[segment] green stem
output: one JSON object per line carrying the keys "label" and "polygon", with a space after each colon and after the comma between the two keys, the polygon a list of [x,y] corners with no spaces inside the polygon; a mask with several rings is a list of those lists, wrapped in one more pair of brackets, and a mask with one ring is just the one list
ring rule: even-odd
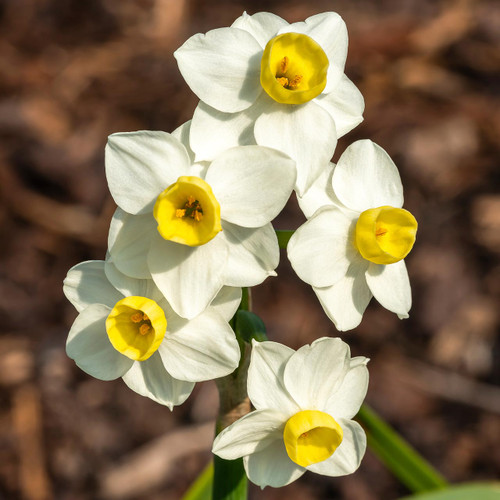
{"label": "green stem", "polygon": [[415,493],[445,488],[447,484],[446,480],[384,421],[367,405],[363,405],[355,418],[366,430],[368,445],[371,449],[384,463],[399,480],[410,490]]}
{"label": "green stem", "polygon": [[286,249],[288,243],[293,234],[294,234],[295,230],[275,230],[277,236],[280,249]]}

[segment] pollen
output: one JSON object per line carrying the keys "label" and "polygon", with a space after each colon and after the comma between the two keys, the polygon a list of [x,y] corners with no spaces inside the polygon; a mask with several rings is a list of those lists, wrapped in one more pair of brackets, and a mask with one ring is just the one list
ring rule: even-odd
{"label": "pollen", "polygon": [[376,237],[382,236],[386,234],[389,231],[385,228],[382,227],[378,228],[377,228],[375,232]]}
{"label": "pollen", "polygon": [[276,81],[283,87],[288,90],[295,90],[300,84],[303,78],[303,75],[294,74],[296,75],[291,74],[289,70],[290,64],[290,59],[285,55],[279,64],[279,69],[276,75]]}
{"label": "pollen", "polygon": [[177,218],[190,218],[198,222],[202,221],[203,214],[203,210],[199,201],[193,196],[189,195],[183,207],[176,210],[175,214]]}
{"label": "pollen", "polygon": [[281,60],[280,65],[280,69],[282,73],[286,73],[287,70],[289,65],[289,58],[286,56]]}
{"label": "pollen", "polygon": [[139,333],[142,335],[145,335],[150,332],[151,328],[152,328],[150,324],[145,323],[141,325],[139,329]]}
{"label": "pollen", "polygon": [[144,316],[143,316],[142,312],[138,311],[136,312],[130,316],[131,321],[134,323],[139,323],[144,320],[143,319]]}

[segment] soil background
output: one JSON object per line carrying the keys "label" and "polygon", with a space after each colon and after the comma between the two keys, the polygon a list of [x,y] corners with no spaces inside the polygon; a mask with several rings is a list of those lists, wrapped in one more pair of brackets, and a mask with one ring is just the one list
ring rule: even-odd
{"label": "soil background", "polygon": [[[355,354],[370,357],[370,385],[367,401],[452,482],[492,479],[500,474],[500,370],[499,366],[500,242],[499,146],[500,128],[500,4],[494,0],[270,1],[133,0],[0,0],[0,498],[10,500],[179,499],[208,462],[218,395],[213,382],[199,384],[186,403],[172,411],[130,391],[121,380],[106,383],[87,376],[65,355],[65,338],[77,313],[62,295],[62,282],[69,268],[84,260],[105,258],[109,222],[115,208],[104,177],[104,147],[109,133],[144,129],[171,131],[190,118],[198,101],[180,76],[173,53],[190,35],[229,25],[243,12],[272,11],[292,23],[329,9],[339,12],[347,23],[350,39],[346,73],[360,87],[366,101],[365,122],[339,141],[334,161],[354,139],[369,138],[386,149],[400,169],[405,191],[405,206],[420,221],[417,242],[407,260],[414,302],[409,319],[402,321],[372,300],[359,328],[343,335]],[[296,348],[319,337],[339,334],[324,314],[313,292],[294,275],[283,251],[278,276],[253,289],[254,310],[265,320],[270,338]],[[293,499],[393,500],[409,493],[384,467],[370,451],[356,474],[336,479],[309,474],[282,490],[250,488],[250,499]],[[305,220],[293,199],[276,222],[276,227],[295,229]]]}

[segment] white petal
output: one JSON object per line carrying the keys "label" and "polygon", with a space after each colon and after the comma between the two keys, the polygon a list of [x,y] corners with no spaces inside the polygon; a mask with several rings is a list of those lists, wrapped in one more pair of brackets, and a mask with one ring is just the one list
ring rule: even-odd
{"label": "white petal", "polygon": [[209,242],[199,247],[192,247],[164,240],[159,234],[153,241],[148,256],[148,266],[154,281],[175,311],[181,316],[187,318],[193,318],[205,310],[223,286],[224,269],[227,258],[227,246],[225,240],[217,236]]}
{"label": "white petal", "polygon": [[108,259],[105,263],[104,271],[108,280],[115,288],[121,292],[122,296],[140,296],[149,298],[158,302],[164,298],[152,279],[140,279],[132,278],[120,272],[111,259]]}
{"label": "white petal", "polygon": [[210,185],[221,207],[221,219],[246,227],[259,227],[265,225],[278,215],[288,200],[292,191],[295,180],[295,166],[293,161],[283,153],[272,149],[256,146],[242,146],[228,150],[216,158],[209,167],[205,181]]}
{"label": "white petal", "polygon": [[407,269],[403,259],[401,261],[388,265],[370,264],[366,273],[366,280],[371,291],[378,302],[387,309],[397,314],[402,319],[407,318],[412,303],[411,290]]}
{"label": "white petal", "polygon": [[295,352],[293,349],[278,343],[269,341],[263,342],[259,342],[253,341],[251,357],[248,373],[248,394],[253,405],[257,409],[263,410],[267,408],[279,410],[288,417],[298,412],[300,409],[287,390],[284,385],[283,377],[286,363]]}
{"label": "white petal", "polygon": [[345,376],[340,387],[328,400],[324,409],[328,413],[333,416],[337,421],[340,418],[351,419],[357,414],[366,395],[368,387],[369,377],[368,371],[366,364],[362,363],[353,367],[351,362],[351,366]]}
{"label": "white petal", "polygon": [[240,359],[240,349],[234,333],[227,322],[219,314],[212,310],[208,310],[191,320],[184,320],[180,318],[176,321],[170,321],[167,325],[167,333],[164,340],[160,346],[159,351],[166,369],[174,378],[195,382],[218,378],[229,374],[237,367]]}
{"label": "white petal", "polygon": [[152,214],[138,215],[131,215],[119,208],[118,207],[112,218],[108,238],[108,243],[109,251],[115,265],[120,271],[129,276],[140,279],[150,278],[151,277],[147,264],[147,257],[151,243],[154,238],[157,234],[157,223]]}
{"label": "white petal", "polygon": [[360,259],[352,263],[347,272],[345,277],[332,286],[323,288],[312,287],[317,296],[325,312],[335,325],[339,331],[346,331],[355,328],[361,322],[363,314],[372,296],[365,279],[365,272],[367,268],[367,264]]}
{"label": "white petal", "polygon": [[349,346],[339,338],[320,338],[310,345],[306,345],[297,350],[290,358],[286,365],[284,373],[284,383],[288,391],[302,409],[318,409],[323,410],[328,399],[340,386],[349,367],[350,353]]}
{"label": "white petal", "polygon": [[283,416],[280,412],[273,410],[258,410],[247,414],[225,429],[219,434],[215,438],[212,450],[213,453],[227,460],[232,460],[255,452],[266,448],[276,440],[282,440],[282,434],[285,423]]}
{"label": "white petal", "polygon": [[360,91],[346,75],[342,75],[340,80],[330,93],[320,95],[316,98],[316,102],[328,112],[335,122],[337,134],[338,138],[342,137],[363,121],[363,113],[365,106],[363,97]]}
{"label": "white petal", "polygon": [[280,29],[288,25],[287,22],[278,16],[267,12],[260,12],[249,16],[246,12],[235,21],[232,25],[233,28],[238,28],[249,32],[258,41],[262,48],[266,46],[268,41],[275,36]]}
{"label": "white petal", "polygon": [[92,304],[102,304],[113,307],[115,303],[122,299],[123,295],[109,282],[104,272],[104,261],[96,260],[79,263],[70,269],[64,281],[63,291],[68,300],[74,305],[79,313],[88,306]]}
{"label": "white petal", "polygon": [[219,292],[210,305],[210,308],[215,310],[228,322],[235,314],[241,301],[242,295],[242,290],[239,288],[228,286],[224,286]]}
{"label": "white petal", "polygon": [[350,474],[357,470],[366,451],[366,437],[365,433],[359,424],[355,421],[342,419],[338,422],[343,430],[343,441],[333,454],[333,455],[326,460],[309,466],[306,469],[319,474],[335,477]]}
{"label": "white petal", "polygon": [[189,161],[191,164],[195,162],[195,157],[194,153],[191,148],[190,143],[190,139],[189,141],[192,125],[192,120],[188,120],[188,121],[184,123],[174,130],[171,135],[176,139],[184,146],[189,157]]}
{"label": "white petal", "polygon": [[151,211],[158,196],[164,189],[177,180],[189,166],[189,157],[183,145],[169,134],[164,132],[148,131],[113,134],[109,137],[105,152],[106,174],[110,191],[117,205],[128,213],[135,214],[143,214]]}
{"label": "white petal", "polygon": [[262,488],[269,486],[278,488],[289,484],[299,478],[305,473],[305,469],[295,463],[288,457],[282,436],[280,440],[276,440],[263,450],[244,457],[244,465],[248,478],[255,484]]}
{"label": "white petal", "polygon": [[188,39],[174,54],[179,66],[180,72],[193,92],[203,101],[209,105],[223,112],[236,112],[247,108],[255,101],[262,89],[260,83],[260,62],[262,55],[262,48],[252,35],[245,31],[234,28],[221,28],[210,31],[205,34],[197,34]]}
{"label": "white petal", "polygon": [[334,88],[342,76],[344,70],[348,46],[348,38],[346,25],[340,16],[334,12],[326,12],[309,17],[303,22],[294,23],[284,29],[280,30],[280,34],[286,32],[294,32],[306,34],[314,40],[320,45],[327,56],[329,61],[329,66],[327,76],[327,84],[323,92],[328,93]]}
{"label": "white petal", "polygon": [[264,105],[269,101],[261,96],[255,103],[245,110],[238,113],[225,113],[217,110],[200,101],[194,113],[190,135],[190,139],[197,161],[212,160],[229,148],[239,146],[256,144],[253,131],[255,121],[264,109]]}
{"label": "white petal", "polygon": [[358,253],[353,244],[353,233],[357,219],[348,216],[338,208],[326,206],[317,211],[308,221],[298,228],[289,241],[287,248],[288,257],[296,273],[303,281],[316,287],[323,287],[333,285],[345,276],[350,265]]}
{"label": "white petal", "polygon": [[116,351],[111,344],[106,332],[105,321],[110,312],[110,308],[100,304],[94,304],[83,310],[75,320],[70,330],[66,344],[66,353],[82,370],[96,378],[103,380],[112,380],[122,376],[131,366],[133,361]]}
{"label": "white petal", "polygon": [[320,170],[319,174],[306,191],[304,192],[302,197],[297,196],[297,199],[299,206],[306,217],[309,218],[320,208],[324,206],[330,206],[334,205],[335,197],[331,183],[331,181],[335,164],[330,163]]}
{"label": "white petal", "polygon": [[403,201],[403,189],[398,170],[388,154],[379,146],[369,140],[360,140],[350,145],[341,156],[334,171],[332,182],[334,192],[342,203],[350,209],[362,212],[368,209],[387,205],[398,208],[402,207]]}
{"label": "white petal", "polygon": [[270,222],[261,228],[245,228],[223,221],[222,225],[223,229],[222,236],[227,240],[229,252],[225,270],[224,283],[231,286],[248,287],[260,284],[269,276],[276,276],[275,270],[279,262],[280,253],[277,236]]}
{"label": "white petal", "polygon": [[297,193],[301,196],[319,174],[321,170],[327,166],[333,155],[337,141],[334,121],[326,111],[315,102],[311,101],[305,104],[294,106],[287,106],[277,103],[270,104],[266,113],[262,114],[255,123],[254,134],[256,141],[259,145],[271,147],[283,152],[296,161],[297,174],[296,187]]}
{"label": "white petal", "polygon": [[171,410],[176,406],[182,404],[188,397],[191,393],[195,384],[192,382],[181,381],[174,378],[166,371],[160,356],[156,351],[148,360],[140,362],[135,361],[131,368],[123,377],[123,379],[127,386],[139,394],[166,406]]}

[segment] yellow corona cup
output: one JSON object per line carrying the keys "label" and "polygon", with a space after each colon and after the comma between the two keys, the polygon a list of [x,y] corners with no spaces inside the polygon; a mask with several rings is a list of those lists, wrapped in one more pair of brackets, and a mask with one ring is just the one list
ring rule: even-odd
{"label": "yellow corona cup", "polygon": [[416,239],[417,221],[411,213],[403,209],[387,206],[383,206],[362,212],[356,224],[355,237],[355,245],[365,259],[378,264],[390,264],[403,260],[411,250]]}
{"label": "yellow corona cup", "polygon": [[163,309],[153,300],[138,296],[129,296],[117,302],[106,320],[106,329],[110,342],[117,351],[131,359],[138,361],[143,361],[149,358],[158,348],[163,340],[166,331],[167,323]]}
{"label": "yellow corona cup", "polygon": [[306,410],[293,415],[286,423],[283,435],[284,442],[288,456],[294,462],[303,467],[305,467],[325,460],[331,456],[342,442],[343,436],[343,432],[340,426],[331,415],[317,410]]}
{"label": "yellow corona cup", "polygon": [[154,207],[154,216],[158,224],[158,230],[163,239],[190,246],[200,246],[211,240],[222,230],[220,212],[220,206],[209,184],[200,178],[192,176],[182,176],[159,195]]}
{"label": "yellow corona cup", "polygon": [[329,62],[327,57],[320,45],[307,35],[295,33],[286,33],[272,38],[266,45],[261,62],[261,71],[260,80],[262,86],[269,96],[279,103],[290,104],[302,104],[311,100],[320,94],[324,89],[326,85]]}

